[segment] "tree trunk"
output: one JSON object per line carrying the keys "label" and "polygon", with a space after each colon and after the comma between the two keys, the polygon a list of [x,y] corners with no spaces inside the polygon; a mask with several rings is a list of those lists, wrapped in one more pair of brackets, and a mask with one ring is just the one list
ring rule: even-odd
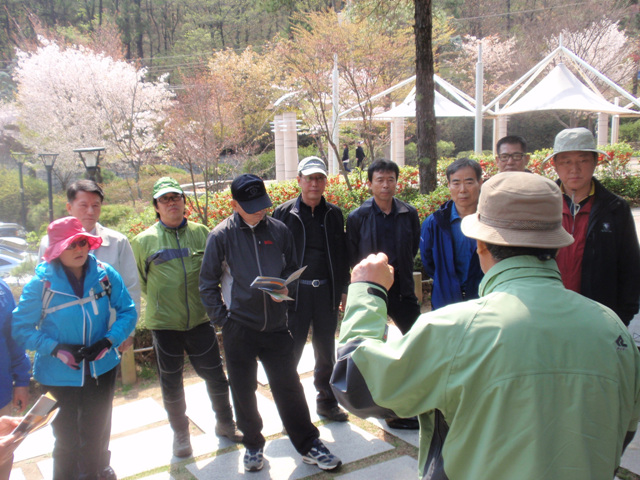
{"label": "tree trunk", "polygon": [[420,187],[420,193],[428,193],[434,190],[437,185],[436,123],[434,105],[434,70],[432,44],[432,0],[415,0],[415,20],[416,62],[416,114],[417,136],[417,153],[419,165]]}

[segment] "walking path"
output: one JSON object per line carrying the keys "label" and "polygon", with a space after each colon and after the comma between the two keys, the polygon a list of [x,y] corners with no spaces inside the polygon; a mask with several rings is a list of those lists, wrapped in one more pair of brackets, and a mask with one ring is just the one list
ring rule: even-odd
{"label": "walking path", "polygon": [[[258,392],[259,407],[264,423],[263,433],[267,439],[264,470],[256,473],[244,473],[242,463],[243,447],[213,434],[215,422],[203,381],[186,387],[187,413],[192,423],[191,427],[194,456],[186,460],[171,457],[172,433],[160,400],[152,398],[137,399],[114,407],[113,414],[111,449],[112,457],[111,464],[120,479],[175,480],[225,480],[244,479],[259,480],[276,479],[333,478],[345,480],[401,480],[417,478],[418,432],[414,431],[393,430],[377,419],[363,420],[351,415],[348,423],[327,422],[315,414],[315,392],[311,373],[314,364],[312,348],[307,344],[299,369],[313,422],[319,427],[321,438],[331,451],[343,459],[343,466],[336,472],[320,472],[317,467],[304,464],[285,435],[274,402],[265,394]],[[52,476],[52,458],[53,436],[50,428],[46,428],[28,437],[17,451],[11,480],[50,480]],[[630,478],[627,472],[640,476],[640,435],[637,435],[626,451],[621,464],[626,471],[621,478]],[[640,345],[640,314],[629,325],[636,341]],[[640,232],[640,207],[632,210],[637,229]],[[260,368],[259,378],[260,384],[266,384],[266,376]],[[396,328],[390,325],[390,335],[400,335]]]}

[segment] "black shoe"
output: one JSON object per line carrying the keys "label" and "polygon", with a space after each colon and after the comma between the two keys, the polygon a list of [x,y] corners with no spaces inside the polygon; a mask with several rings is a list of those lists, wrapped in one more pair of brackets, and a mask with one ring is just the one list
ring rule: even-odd
{"label": "black shoe", "polygon": [[348,421],[348,414],[337,405],[329,408],[323,408],[317,407],[317,414],[326,418],[333,421],[340,422],[344,422]]}
{"label": "black shoe", "polygon": [[385,419],[386,424],[391,428],[397,429],[412,430],[419,430],[419,423],[417,417],[412,417],[410,418],[391,418]]}
{"label": "black shoe", "polygon": [[107,466],[98,476],[98,480],[117,480],[117,476],[116,476],[115,472],[111,466]]}

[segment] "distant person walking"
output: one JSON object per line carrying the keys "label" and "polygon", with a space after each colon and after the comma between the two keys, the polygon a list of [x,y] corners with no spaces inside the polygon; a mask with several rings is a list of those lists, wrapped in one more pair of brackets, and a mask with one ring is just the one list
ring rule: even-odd
{"label": "distant person walking", "polygon": [[351,171],[349,163],[350,160],[349,155],[349,148],[347,144],[345,144],[344,147],[342,158],[343,165],[346,171],[349,172]]}
{"label": "distant person walking", "polygon": [[365,160],[366,156],[364,150],[362,146],[363,142],[361,140],[358,145],[355,152],[356,157],[357,161],[357,167],[361,169],[362,169],[364,160]]}

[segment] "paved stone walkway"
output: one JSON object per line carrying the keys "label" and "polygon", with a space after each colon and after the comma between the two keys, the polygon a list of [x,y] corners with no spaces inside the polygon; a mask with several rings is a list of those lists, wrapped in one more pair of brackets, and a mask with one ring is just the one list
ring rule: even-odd
{"label": "paved stone walkway", "polygon": [[[385,479],[394,480],[417,478],[417,457],[418,433],[388,429],[384,423],[376,419],[363,420],[352,416],[350,422],[343,423],[331,422],[321,418],[315,413],[315,392],[312,376],[306,374],[302,382],[313,422],[319,427],[321,438],[331,451],[342,459],[344,465],[336,472],[321,472],[317,467],[304,464],[283,430],[274,402],[265,395],[258,393],[258,404],[264,423],[263,433],[267,439],[265,450],[265,467],[261,472],[246,474],[242,465],[243,447],[214,435],[215,422],[203,381],[185,388],[188,415],[191,421],[193,457],[185,460],[173,457],[171,452],[172,434],[161,402],[152,398],[145,398],[114,407],[110,448],[112,455],[111,464],[120,479],[179,480],[229,480],[244,478],[259,480],[271,479],[336,478],[355,480]],[[54,440],[50,427],[30,435],[16,452],[11,480],[49,480],[53,477],[51,453]],[[311,346],[307,344],[299,369],[302,375],[313,369],[313,354]],[[262,384],[267,383],[264,371],[260,367],[258,379]]]}

